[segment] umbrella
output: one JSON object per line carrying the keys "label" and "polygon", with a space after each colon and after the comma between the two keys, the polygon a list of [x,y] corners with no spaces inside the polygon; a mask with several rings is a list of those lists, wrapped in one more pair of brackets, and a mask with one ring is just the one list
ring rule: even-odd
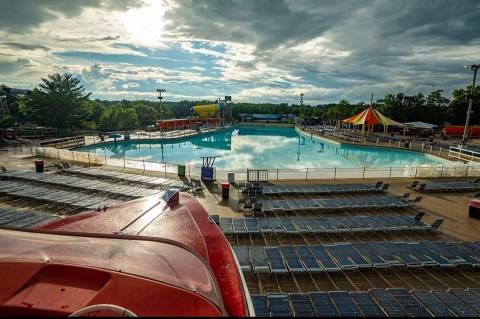
{"label": "umbrella", "polygon": [[432,129],[437,127],[437,125],[432,124],[424,122],[418,121],[414,121],[416,122],[411,122],[405,123],[406,126],[411,128],[420,129]]}

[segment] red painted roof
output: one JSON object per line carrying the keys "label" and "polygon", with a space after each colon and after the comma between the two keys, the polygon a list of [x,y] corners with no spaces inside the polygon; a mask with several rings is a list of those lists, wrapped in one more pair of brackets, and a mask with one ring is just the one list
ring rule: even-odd
{"label": "red painted roof", "polygon": [[[192,292],[205,303],[205,309],[199,306],[199,301],[193,302],[197,308],[190,309],[188,298],[184,300],[185,308],[180,311],[183,315],[188,314],[189,308],[196,316],[204,310],[204,315],[212,314],[212,304],[217,310],[218,314],[229,314],[235,316],[244,316],[249,314],[248,293],[242,282],[242,278],[231,247],[218,226],[209,219],[209,215],[195,198],[187,194],[176,194],[178,202],[171,201],[168,205],[159,195],[144,198],[125,203],[116,207],[109,208],[104,212],[86,212],[42,226],[38,233],[2,230],[0,234],[0,246],[10,248],[0,254],[0,267],[5,270],[5,262],[11,255],[16,266],[39,263],[44,266],[51,265],[73,265],[77,267],[101,269],[116,278],[128,275],[138,279],[134,287],[141,287],[151,282],[170,287],[170,294]],[[136,304],[132,311],[152,314],[151,309],[145,309]],[[112,295],[110,303],[127,302]],[[17,285],[18,278],[13,276],[12,285]],[[173,309],[167,308],[167,313],[171,315]],[[131,286],[126,286],[122,289],[130,290]],[[155,315],[165,315],[161,311]],[[25,282],[32,279],[27,276]],[[83,306],[90,304],[84,301]],[[163,289],[156,288],[160,293]],[[76,272],[71,269],[72,275]]]}

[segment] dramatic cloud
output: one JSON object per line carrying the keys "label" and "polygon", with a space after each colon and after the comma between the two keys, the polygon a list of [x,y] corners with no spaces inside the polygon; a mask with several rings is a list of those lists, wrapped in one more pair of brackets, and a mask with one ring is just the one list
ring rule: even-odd
{"label": "dramatic cloud", "polygon": [[79,1],[53,0],[0,0],[0,24],[0,28],[13,33],[20,33],[27,32],[32,28],[37,26],[44,22],[54,19],[59,15],[63,15],[70,18],[80,14],[83,9],[90,7],[108,10],[124,10],[139,5],[144,1],[138,0],[83,0]]}
{"label": "dramatic cloud", "polygon": [[402,1],[372,0],[344,1],[306,0],[100,0],[67,1],[61,0],[0,0],[0,82],[31,87],[36,85],[41,77],[51,72],[73,72],[83,79],[95,98],[155,98],[155,89],[159,86],[167,88],[167,99],[213,99],[224,94],[232,95],[234,99],[269,102],[297,102],[300,93],[304,93],[306,102],[312,104],[337,101],[342,98],[354,101],[367,101],[372,90],[377,98],[388,92],[403,91],[410,94],[442,89],[449,95],[453,89],[469,84],[471,74],[462,66],[478,62],[480,49],[480,2],[473,0],[406,0]]}

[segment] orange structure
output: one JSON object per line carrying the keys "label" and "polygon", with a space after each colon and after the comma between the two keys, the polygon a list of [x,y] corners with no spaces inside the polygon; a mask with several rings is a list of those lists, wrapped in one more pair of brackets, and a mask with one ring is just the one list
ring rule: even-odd
{"label": "orange structure", "polygon": [[161,120],[157,120],[156,125],[157,129],[166,130],[173,130],[193,128],[197,127],[197,123],[201,123],[203,125],[218,125],[221,119],[217,118],[208,118],[204,119],[201,118],[197,119],[175,119]]}
{"label": "orange structure", "polygon": [[[450,125],[445,127],[444,127],[443,131],[444,135],[449,136],[459,136],[459,137],[463,136],[464,130],[465,127],[460,125]],[[480,135],[480,126],[469,126],[467,130],[467,135],[471,137],[479,137]]]}

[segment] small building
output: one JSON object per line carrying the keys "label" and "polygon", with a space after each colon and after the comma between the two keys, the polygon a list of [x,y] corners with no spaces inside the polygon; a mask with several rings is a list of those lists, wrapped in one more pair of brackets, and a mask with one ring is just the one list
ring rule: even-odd
{"label": "small building", "polygon": [[271,123],[277,123],[288,122],[289,120],[289,116],[287,115],[275,114],[239,114],[241,123],[242,122],[250,122]]}

